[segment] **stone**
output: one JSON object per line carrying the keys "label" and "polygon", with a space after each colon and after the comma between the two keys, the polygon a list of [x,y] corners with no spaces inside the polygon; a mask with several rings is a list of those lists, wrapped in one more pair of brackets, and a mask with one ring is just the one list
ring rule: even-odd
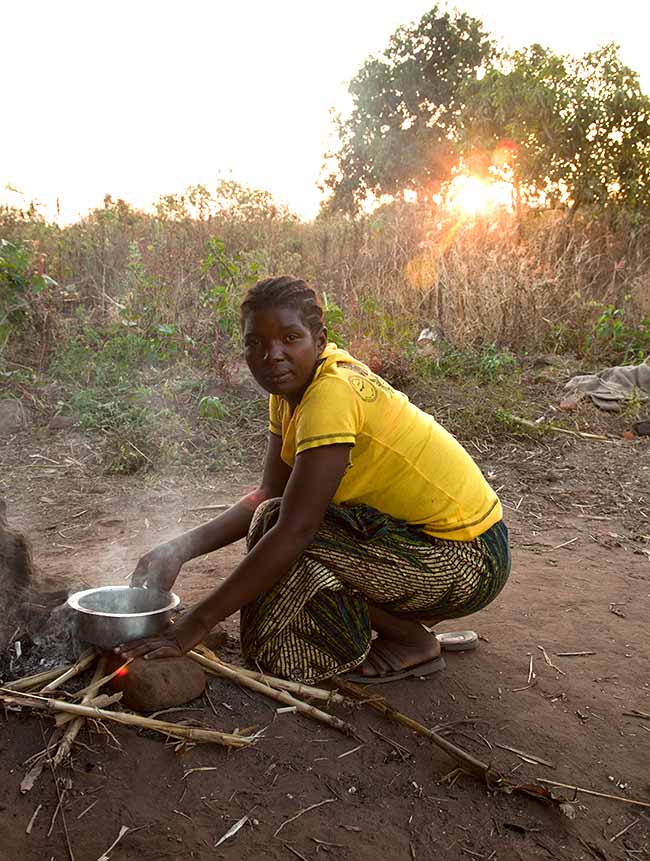
{"label": "stone", "polygon": [[228,634],[224,627],[220,624],[215,626],[203,640],[203,644],[212,651],[216,651],[228,642]]}
{"label": "stone", "polygon": [[0,399],[0,434],[16,432],[26,427],[29,423],[31,416],[31,409],[18,399],[8,398]]}
{"label": "stone", "polygon": [[[206,676],[201,667],[192,659],[184,657],[153,659],[136,658],[128,667],[128,671],[123,675],[115,677],[110,683],[113,690],[123,692],[122,704],[128,708],[140,712],[150,712],[182,705],[201,696],[206,687]],[[114,670],[122,661],[116,656],[111,656],[107,669]]]}
{"label": "stone", "polygon": [[565,411],[573,411],[577,410],[578,406],[578,398],[573,394],[566,397],[561,400],[559,406],[560,410]]}

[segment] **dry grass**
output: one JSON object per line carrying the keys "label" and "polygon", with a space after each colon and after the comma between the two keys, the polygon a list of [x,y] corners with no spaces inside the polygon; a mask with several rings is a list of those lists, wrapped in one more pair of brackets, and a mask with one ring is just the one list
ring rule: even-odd
{"label": "dry grass", "polygon": [[[626,320],[633,324],[650,312],[650,295],[646,289],[650,244],[648,225],[631,223],[621,216],[614,227],[608,220],[568,216],[559,212],[530,212],[521,222],[505,213],[462,223],[413,205],[393,204],[355,221],[335,217],[303,224],[263,195],[230,189],[226,202],[213,196],[191,207],[186,199],[168,198],[159,203],[157,214],[144,214],[112,200],[80,222],[63,229],[0,212],[0,230],[5,237],[26,239],[49,274],[66,290],[54,293],[42,326],[77,331],[79,308],[98,326],[120,318],[120,305],[125,306],[135,326],[146,329],[157,323],[172,323],[186,344],[211,345],[214,363],[227,352],[242,285],[265,275],[289,271],[311,279],[344,312],[342,325],[349,342],[367,353],[412,344],[421,327],[432,324],[454,346],[495,344],[515,350],[582,350],[604,304],[626,309]],[[223,266],[205,267],[207,241],[214,236],[223,241]],[[223,294],[216,305],[206,306],[206,297],[215,286]]]}

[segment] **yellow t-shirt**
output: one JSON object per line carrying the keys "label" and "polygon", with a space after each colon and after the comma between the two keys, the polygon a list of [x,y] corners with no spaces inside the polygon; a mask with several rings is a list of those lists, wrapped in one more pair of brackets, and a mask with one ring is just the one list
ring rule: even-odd
{"label": "yellow t-shirt", "polygon": [[329,343],[321,355],[315,376],[293,413],[287,401],[276,395],[270,395],[269,430],[282,438],[281,460],[293,467],[297,455],[306,450],[325,445],[344,443],[352,445],[349,462],[332,502],[336,504],[366,504],[395,518],[422,527],[425,532],[436,537],[458,540],[472,540],[502,518],[501,504],[478,467],[457,440],[430,416],[411,404],[406,395],[396,390],[345,351]]}

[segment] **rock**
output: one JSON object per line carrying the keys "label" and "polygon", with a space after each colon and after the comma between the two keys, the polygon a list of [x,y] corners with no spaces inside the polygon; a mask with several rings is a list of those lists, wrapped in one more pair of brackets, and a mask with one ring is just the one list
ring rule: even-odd
{"label": "rock", "polygon": [[[129,708],[139,712],[150,712],[170,707],[179,706],[199,697],[205,689],[206,683],[205,674],[199,665],[188,657],[176,657],[146,660],[138,657],[129,665],[127,673],[112,680],[110,685],[114,690],[123,692],[122,703]],[[112,670],[121,663],[117,656],[112,656],[108,663]]]}
{"label": "rock", "polygon": [[575,411],[578,407],[578,398],[573,394],[562,399],[559,405],[559,409],[565,411]]}
{"label": "rock", "polygon": [[26,427],[29,423],[31,416],[31,409],[18,399],[6,398],[0,400],[0,434],[7,433],[13,433]]}
{"label": "rock", "polygon": [[220,647],[225,645],[228,641],[228,634],[221,624],[217,624],[203,640],[204,645],[212,651],[217,651]]}
{"label": "rock", "polygon": [[650,436],[650,420],[643,420],[638,422],[633,425],[633,430],[636,435],[641,436]]}

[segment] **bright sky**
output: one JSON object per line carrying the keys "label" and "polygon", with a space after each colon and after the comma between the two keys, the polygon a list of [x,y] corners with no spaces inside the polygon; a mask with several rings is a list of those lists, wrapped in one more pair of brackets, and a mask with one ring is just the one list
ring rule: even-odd
{"label": "bright sky", "polygon": [[[332,145],[330,108],[346,109],[346,84],[368,54],[382,50],[396,27],[420,17],[433,6],[432,0],[330,0],[325,4],[307,0],[110,0],[21,0],[2,5],[3,45],[0,54],[3,126],[0,136],[0,198],[20,204],[20,198],[3,189],[7,183],[51,207],[59,197],[66,221],[102,201],[105,192],[146,208],[161,194],[183,191],[192,182],[213,186],[220,175],[269,191],[304,217],[315,215],[320,197],[316,185],[325,151]],[[538,4],[517,0],[466,0],[458,6],[483,20],[487,30],[512,48],[538,41],[560,51],[580,54],[610,40],[620,43],[623,60],[640,73],[644,89],[650,93],[650,54],[647,43],[650,5],[646,0],[546,0]]]}

